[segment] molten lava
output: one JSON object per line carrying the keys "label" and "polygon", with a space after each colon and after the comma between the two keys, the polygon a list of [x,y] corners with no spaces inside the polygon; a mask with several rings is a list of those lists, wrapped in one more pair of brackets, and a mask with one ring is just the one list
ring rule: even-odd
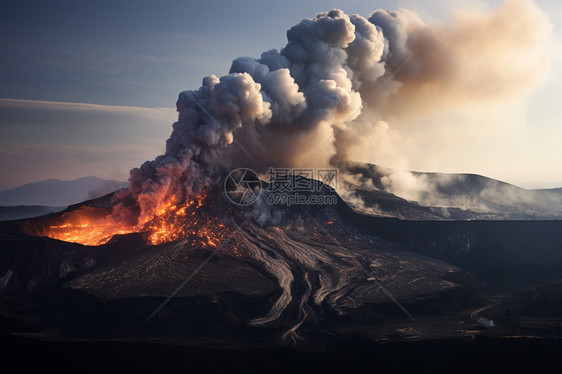
{"label": "molten lava", "polygon": [[[167,200],[160,208],[155,216],[144,220],[133,226],[118,222],[111,214],[111,209],[85,206],[64,213],[58,217],[42,219],[27,222],[21,227],[25,233],[36,236],[43,236],[64,241],[93,246],[105,244],[115,235],[140,232],[147,233],[147,239],[149,243],[155,245],[172,241],[182,238],[186,239],[195,245],[209,246],[216,247],[225,236],[226,229],[217,217],[213,217],[209,214],[197,214],[207,196],[204,193],[188,201],[173,205],[174,196]],[[209,208],[210,203],[206,202]]]}
{"label": "molten lava", "polygon": [[69,242],[73,242],[88,245],[102,245],[109,241],[114,235],[135,232],[133,227],[121,224],[109,218],[111,214],[111,209],[82,206],[74,210],[66,212],[57,217],[41,219],[26,222],[22,227],[22,231],[28,234],[36,236],[42,236]]}
{"label": "molten lava", "polygon": [[[182,238],[190,239],[195,244],[216,247],[223,237],[224,225],[218,221],[217,217],[212,217],[208,214],[197,214],[200,208],[204,206],[203,202],[207,197],[203,194],[190,201],[175,205],[168,202],[160,209],[156,217],[145,223],[142,231],[149,232],[148,240],[154,245],[176,240]],[[210,202],[206,202],[208,207]]]}

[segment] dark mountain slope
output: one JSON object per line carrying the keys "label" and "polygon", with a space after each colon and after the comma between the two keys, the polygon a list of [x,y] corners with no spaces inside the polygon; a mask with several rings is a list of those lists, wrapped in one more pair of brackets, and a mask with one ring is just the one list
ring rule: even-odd
{"label": "dark mountain slope", "polygon": [[[317,346],[355,334],[366,334],[375,337],[395,325],[414,323],[413,317],[424,320],[438,316],[450,318],[482,303],[482,280],[490,287],[504,289],[559,279],[562,269],[562,221],[487,222],[483,221],[411,221],[363,216],[355,212],[338,197],[336,205],[304,205],[288,207],[255,205],[241,208],[228,203],[220,191],[211,190],[196,216],[213,217],[221,222],[217,243],[203,240],[194,233],[167,243],[148,246],[146,233],[118,235],[106,244],[92,247],[45,238],[30,237],[18,231],[22,221],[0,223],[0,309],[5,317],[34,322],[24,324],[68,337],[158,339],[169,342],[202,340],[210,344],[235,344],[262,346],[300,342]],[[257,210],[262,214],[279,213],[274,221],[260,226],[252,218]],[[86,202],[92,206],[105,206],[111,197]],[[327,195],[334,193],[324,188],[320,193]],[[443,331],[454,331],[455,323]],[[160,309],[170,295],[175,296]]]}

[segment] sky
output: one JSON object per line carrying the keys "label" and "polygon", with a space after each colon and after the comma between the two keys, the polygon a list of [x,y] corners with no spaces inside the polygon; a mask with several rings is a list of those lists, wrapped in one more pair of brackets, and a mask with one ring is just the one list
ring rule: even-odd
{"label": "sky", "polygon": [[[302,19],[314,17],[317,12],[339,8],[350,14],[356,13],[367,17],[377,8],[392,10],[403,7],[416,11],[424,22],[449,23],[453,12],[468,8],[493,9],[502,1],[469,2],[465,1],[243,1],[209,0],[204,2],[186,1],[42,1],[4,1],[0,23],[0,190],[12,188],[22,184],[51,178],[72,179],[88,175],[111,179],[126,180],[130,169],[162,153],[173,122],[177,119],[175,104],[179,91],[199,88],[203,77],[212,74],[220,76],[228,73],[232,60],[240,56],[258,57],[264,51],[282,48],[286,42],[286,31]],[[480,174],[528,188],[562,187],[562,105],[562,63],[560,43],[562,32],[562,5],[554,0],[536,0],[536,4],[551,19],[551,56],[538,83],[508,105],[492,109],[479,107],[449,113],[437,119],[410,120],[413,129],[403,147],[397,146],[388,158],[376,153],[361,156],[361,160],[393,167],[405,167],[421,171],[466,172]],[[422,135],[426,121],[441,121],[430,128],[440,131],[430,137]],[[466,127],[478,126],[487,130],[475,133]],[[449,125],[456,122],[465,124],[462,129]],[[501,124],[490,127],[487,121]]]}

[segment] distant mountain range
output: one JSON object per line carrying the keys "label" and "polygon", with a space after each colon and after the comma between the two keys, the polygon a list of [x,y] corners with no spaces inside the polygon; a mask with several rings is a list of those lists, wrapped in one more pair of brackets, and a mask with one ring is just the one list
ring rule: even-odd
{"label": "distant mountain range", "polygon": [[0,192],[0,206],[7,206],[11,207],[22,206],[66,207],[66,206],[101,196],[119,189],[126,187],[128,183],[112,180],[106,180],[92,176],[88,176],[69,181],[65,181],[56,179],[50,179],[43,181],[26,184],[12,189]]}
{"label": "distant mountain range", "polygon": [[346,171],[354,177],[346,182],[348,191],[353,191],[352,196],[343,197],[350,204],[363,213],[380,216],[390,216],[407,219],[527,219],[562,219],[562,188],[528,190],[501,181],[475,174],[460,174],[438,173],[408,171],[402,172],[372,164],[355,163],[347,166]]}

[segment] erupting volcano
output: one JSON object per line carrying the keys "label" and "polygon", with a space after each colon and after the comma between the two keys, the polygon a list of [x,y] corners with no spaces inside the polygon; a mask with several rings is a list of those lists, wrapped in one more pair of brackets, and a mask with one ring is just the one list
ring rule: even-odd
{"label": "erupting volcano", "polygon": [[[508,1],[488,16],[474,17],[449,27],[424,24],[414,12],[377,10],[368,18],[334,9],[298,23],[288,31],[286,47],[264,52],[259,58],[237,57],[226,75],[205,77],[199,90],[180,92],[176,105],[178,116],[163,154],[130,171],[128,188],[69,207],[63,212],[28,220],[0,223],[0,297],[0,320],[19,320],[13,332],[37,333],[41,339],[97,339],[105,341],[136,341],[220,347],[273,347],[302,344],[306,348],[325,349],[364,340],[387,342],[405,339],[403,331],[419,331],[409,337],[426,339],[458,337],[470,341],[479,334],[499,337],[528,335],[560,336],[559,312],[562,265],[562,221],[478,221],[469,219],[486,217],[485,203],[478,215],[460,206],[424,205],[391,194],[408,179],[381,168],[353,163],[362,148],[383,148],[392,131],[391,121],[402,114],[422,115],[421,98],[436,101],[435,107],[455,106],[460,97],[477,103],[518,88],[504,83],[529,66],[496,58],[485,64],[464,61],[475,54],[477,62],[503,44],[514,61],[538,59],[532,23],[544,15],[524,1]],[[479,192],[500,216],[503,208],[485,189],[481,177],[454,178],[456,189],[447,192],[446,177],[414,175],[439,188],[438,199],[420,190],[414,195],[430,202],[457,202],[455,191],[480,186]],[[483,70],[493,76],[485,87],[466,80],[466,73]],[[309,178],[329,169],[338,177],[335,185]],[[275,197],[276,183],[295,198],[293,205]],[[229,171],[252,170],[252,180],[229,178]],[[545,315],[536,325],[513,316],[530,316],[538,310]],[[498,325],[476,326],[484,310]],[[243,200],[237,204],[224,190],[233,187]],[[478,49],[480,35],[490,34],[494,41]],[[562,200],[554,190],[540,207]],[[451,48],[463,58],[446,58]],[[517,33],[513,32],[511,17],[517,17]]]}
{"label": "erupting volcano", "polygon": [[[202,223],[189,221],[192,212],[205,198],[204,189],[220,184],[228,171],[240,167],[249,167],[263,175],[270,167],[293,168],[338,168],[344,179],[358,179],[349,171],[349,164],[359,149],[379,150],[372,144],[384,144],[389,133],[389,120],[406,115],[404,102],[417,110],[420,98],[433,97],[435,102],[447,96],[447,107],[455,106],[455,96],[470,97],[476,102],[502,96],[504,91],[518,88],[510,82],[513,76],[529,76],[528,65],[515,64],[493,56],[483,76],[494,75],[493,85],[487,84],[485,89],[465,80],[466,72],[474,72],[475,66],[460,58],[446,58],[452,51],[482,59],[492,52],[484,47],[474,49],[474,35],[491,34],[496,45],[504,46],[507,55],[521,60],[540,59],[542,31],[534,24],[545,16],[530,3],[509,1],[488,15],[480,15],[447,27],[423,23],[415,13],[402,9],[397,11],[375,10],[368,19],[358,15],[348,15],[339,9],[318,13],[315,18],[304,20],[287,31],[287,45],[280,50],[267,50],[258,58],[241,57],[233,60],[229,74],[219,77],[212,75],[204,78],[198,90],[181,92],[176,103],[178,119],[166,144],[165,153],[130,171],[129,187],[115,194],[103,209],[83,208],[74,212],[67,212],[53,221],[31,229],[25,228],[26,232],[89,245],[105,244],[113,235],[147,231],[149,242],[155,244],[178,239]],[[510,23],[495,28],[495,20],[516,16],[527,37],[522,41],[511,32]],[[400,176],[389,175],[381,179],[386,192],[403,187]],[[254,204],[254,216],[260,216],[263,224],[277,215],[262,204]],[[351,189],[339,188],[338,192],[350,201],[362,203],[362,196]],[[510,67],[509,74],[505,74],[506,66]]]}

